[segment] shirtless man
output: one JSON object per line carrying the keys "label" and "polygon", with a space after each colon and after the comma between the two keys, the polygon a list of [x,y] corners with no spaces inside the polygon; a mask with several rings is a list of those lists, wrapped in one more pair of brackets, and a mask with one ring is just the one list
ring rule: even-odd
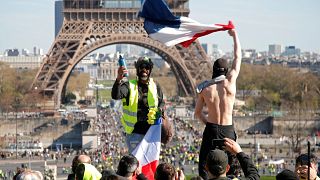
{"label": "shirtless man", "polygon": [[[236,140],[236,136],[233,125],[232,118],[233,104],[234,106],[236,91],[236,80],[238,76],[240,71],[241,61],[241,48],[237,33],[234,29],[228,31],[229,35],[233,38],[234,48],[234,58],[231,69],[228,73],[227,60],[222,58],[218,59],[214,62],[212,79],[210,84],[206,85],[200,89],[195,109],[195,117],[197,118],[206,125],[205,129],[203,133],[203,137],[199,157],[199,175],[204,179],[209,179],[205,170],[205,163],[206,157],[210,150],[215,149],[218,144],[214,144],[213,139],[222,139],[226,137],[231,139]],[[206,116],[201,112],[206,105],[208,116]]]}

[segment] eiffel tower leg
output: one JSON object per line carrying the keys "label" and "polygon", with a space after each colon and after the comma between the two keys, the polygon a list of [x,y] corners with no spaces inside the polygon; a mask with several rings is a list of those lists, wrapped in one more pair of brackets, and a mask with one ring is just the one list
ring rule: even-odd
{"label": "eiffel tower leg", "polygon": [[[122,9],[102,8],[98,7],[86,9],[86,6],[80,8],[79,4],[74,6],[66,1],[64,12],[64,21],[61,29],[47,55],[44,59],[32,85],[32,90],[42,94],[50,105],[52,110],[60,108],[61,98],[64,94],[67,81],[72,70],[86,55],[99,48],[120,43],[137,45],[152,50],[164,59],[170,65],[172,70],[176,77],[180,93],[182,96],[196,97],[195,88],[196,84],[211,76],[211,63],[197,40],[187,48],[177,45],[173,47],[168,47],[157,41],[150,39],[143,28],[143,20],[136,17],[137,9]],[[188,9],[179,9],[178,15],[188,15]],[[188,0],[180,0],[179,3],[183,4]]]}

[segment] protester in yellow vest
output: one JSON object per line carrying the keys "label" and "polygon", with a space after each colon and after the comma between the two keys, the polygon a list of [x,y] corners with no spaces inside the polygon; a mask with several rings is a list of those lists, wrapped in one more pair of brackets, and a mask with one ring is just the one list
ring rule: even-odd
{"label": "protester in yellow vest", "polygon": [[127,81],[124,78],[124,74],[129,72],[124,66],[120,66],[118,70],[118,74],[115,82],[112,88],[112,98],[118,100],[122,99],[123,107],[123,115],[121,119],[121,122],[124,128],[126,135],[126,140],[130,154],[141,141],[151,125],[154,124],[154,119],[159,115],[163,114],[164,101],[163,100],[163,94],[159,85],[154,82],[150,76],[153,68],[153,64],[150,58],[144,57],[140,57],[135,64],[136,72],[136,79],[131,80]]}
{"label": "protester in yellow vest", "polygon": [[102,176],[100,172],[92,165],[87,163],[82,163],[78,165],[76,169],[76,180],[100,180]]}

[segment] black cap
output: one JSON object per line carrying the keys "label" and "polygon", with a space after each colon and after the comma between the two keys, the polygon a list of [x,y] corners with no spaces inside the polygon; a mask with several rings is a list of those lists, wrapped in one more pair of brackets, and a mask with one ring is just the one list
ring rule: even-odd
{"label": "black cap", "polygon": [[228,62],[227,60],[223,58],[220,58],[216,60],[213,65],[213,70],[212,79],[213,79],[221,75],[226,75],[228,71]]}
{"label": "black cap", "polygon": [[227,60],[223,58],[221,58],[217,59],[214,63],[213,67],[213,71],[218,71],[216,70],[221,71],[226,71],[228,68],[228,62]]}
{"label": "black cap", "polygon": [[228,158],[227,154],[223,151],[219,149],[214,149],[216,150],[211,150],[207,156],[206,163],[206,165],[211,174],[218,176],[222,174],[226,171],[226,168],[228,164]]}

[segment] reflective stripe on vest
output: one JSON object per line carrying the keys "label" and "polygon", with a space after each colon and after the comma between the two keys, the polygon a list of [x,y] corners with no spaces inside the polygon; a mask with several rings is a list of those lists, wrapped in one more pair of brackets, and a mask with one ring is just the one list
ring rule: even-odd
{"label": "reflective stripe on vest", "polygon": [[92,165],[87,163],[82,163],[85,165],[85,169],[83,177],[83,180],[100,180],[102,176],[100,172]]}
{"label": "reflective stripe on vest", "polygon": [[[130,80],[129,83],[130,94],[129,97],[129,103],[126,103],[126,98],[122,98],[123,106],[123,115],[121,119],[121,122],[123,126],[125,131],[127,134],[131,134],[134,128],[134,126],[137,121],[138,100],[138,91],[137,80]],[[148,95],[147,93],[148,104],[149,108],[156,108],[158,107],[158,103],[157,88],[152,78],[150,78],[148,86]]]}

